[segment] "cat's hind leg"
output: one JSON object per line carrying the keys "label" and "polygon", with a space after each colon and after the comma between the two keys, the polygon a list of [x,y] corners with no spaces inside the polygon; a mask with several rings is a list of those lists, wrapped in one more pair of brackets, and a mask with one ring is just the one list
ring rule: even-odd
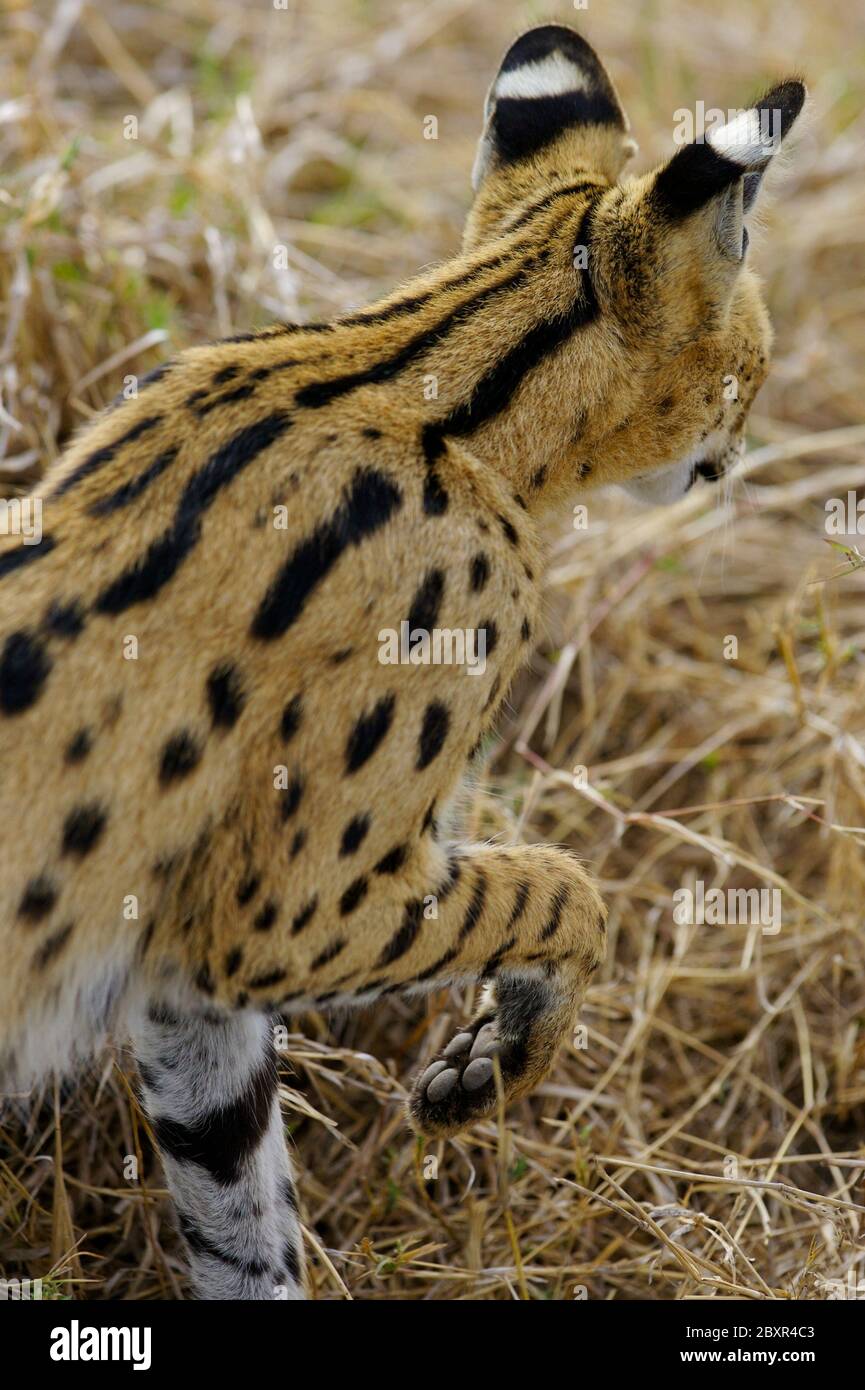
{"label": "cat's hind leg", "polygon": [[169,1186],[188,1251],[195,1297],[207,1300],[299,1300],[305,1298],[302,1238],[296,1198],[277,1095],[277,1075],[271,1023],[267,1016],[246,1010],[231,1014],[210,1010],[180,1014],[154,1001],[136,1024],[134,1044],[142,1082],[143,1098],[162,1157]]}

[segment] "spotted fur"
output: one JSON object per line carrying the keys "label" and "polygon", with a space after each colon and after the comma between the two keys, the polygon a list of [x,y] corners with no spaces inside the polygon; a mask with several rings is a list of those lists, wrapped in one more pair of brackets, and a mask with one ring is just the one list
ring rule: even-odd
{"label": "spotted fur", "polygon": [[[587,43],[570,30],[545,25],[512,46],[490,91],[462,252],[372,307],[329,324],[285,325],[183,352],[74,441],[43,482],[45,534],[39,547],[0,547],[1,890],[4,969],[0,986],[0,1063],[10,1087],[92,1055],[106,1032],[130,1032],[200,1297],[301,1297],[303,1263],[295,1197],[281,1134],[267,1019],[276,1012],[360,1003],[470,977],[487,981],[480,1013],[423,1072],[413,1090],[412,1121],[427,1134],[450,1135],[495,1108],[497,1066],[508,1099],[526,1092],[546,1074],[604,952],[604,907],[586,871],[566,850],[544,845],[497,847],[447,841],[440,820],[471,752],[491,726],[537,628],[543,514],[581,488],[616,483],[677,496],[700,474],[718,476],[737,452],[749,404],[767,370],[769,323],[745,255],[744,216],[769,157],[801,107],[804,89],[794,80],[768,94],[745,121],[637,180],[619,181],[633,146],[614,87]],[[486,671],[380,663],[380,633],[406,620],[416,627],[484,630]],[[781,111],[775,136],[765,139],[753,112]],[[738,377],[738,400],[725,399],[728,374]]]}

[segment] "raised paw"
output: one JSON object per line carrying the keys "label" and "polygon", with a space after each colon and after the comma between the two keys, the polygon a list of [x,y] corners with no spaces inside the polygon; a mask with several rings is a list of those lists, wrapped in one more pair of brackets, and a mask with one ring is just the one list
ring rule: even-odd
{"label": "raised paw", "polygon": [[432,1136],[454,1134],[493,1111],[496,1103],[493,1059],[498,1056],[506,1094],[511,1094],[526,1066],[526,1046],[518,1038],[503,1044],[495,1014],[485,1014],[453,1037],[437,1058],[415,1080],[410,1101],[411,1121],[420,1132]]}

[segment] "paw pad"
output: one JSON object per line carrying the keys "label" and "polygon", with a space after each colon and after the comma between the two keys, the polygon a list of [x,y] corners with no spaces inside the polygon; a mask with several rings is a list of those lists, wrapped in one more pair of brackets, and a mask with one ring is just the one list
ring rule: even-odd
{"label": "paw pad", "polygon": [[438,1056],[417,1078],[414,1085],[411,1107],[415,1122],[426,1133],[453,1133],[493,1110],[495,1106],[494,1057],[499,1056],[505,1081],[521,1068],[522,1059],[519,1047],[503,1047],[496,1019],[488,1016],[454,1036]]}
{"label": "paw pad", "polygon": [[461,1084],[466,1091],[472,1092],[479,1089],[492,1079],[494,1067],[491,1058],[487,1056],[480,1056],[469,1062],[463,1074],[461,1080]]}
{"label": "paw pad", "polygon": [[452,1091],[454,1086],[459,1081],[459,1073],[455,1068],[448,1068],[446,1061],[440,1061],[433,1064],[422,1076],[419,1084],[424,1091],[428,1100],[433,1103],[443,1100]]}

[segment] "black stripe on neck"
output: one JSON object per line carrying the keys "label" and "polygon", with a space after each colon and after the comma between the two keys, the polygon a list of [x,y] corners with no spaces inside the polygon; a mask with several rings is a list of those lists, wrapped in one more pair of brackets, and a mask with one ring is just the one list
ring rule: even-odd
{"label": "black stripe on neck", "polygon": [[479,292],[441,317],[435,324],[410,338],[397,352],[365,369],[323,382],[313,382],[299,389],[295,398],[298,405],[314,409],[326,406],[333,400],[366,385],[375,385],[392,379],[415,360],[437,345],[450,330],[466,322],[498,295],[515,289],[525,281],[530,263],[526,261],[520,268]]}
{"label": "black stripe on neck", "polygon": [[[537,323],[514,347],[509,350],[477,384],[469,400],[458,406],[445,418],[430,428],[439,436],[470,434],[506,409],[525,377],[579,330],[595,320],[599,313],[599,305],[589,273],[584,270],[581,274],[581,294],[567,312]],[[591,208],[583,218],[574,244],[588,246]]]}

